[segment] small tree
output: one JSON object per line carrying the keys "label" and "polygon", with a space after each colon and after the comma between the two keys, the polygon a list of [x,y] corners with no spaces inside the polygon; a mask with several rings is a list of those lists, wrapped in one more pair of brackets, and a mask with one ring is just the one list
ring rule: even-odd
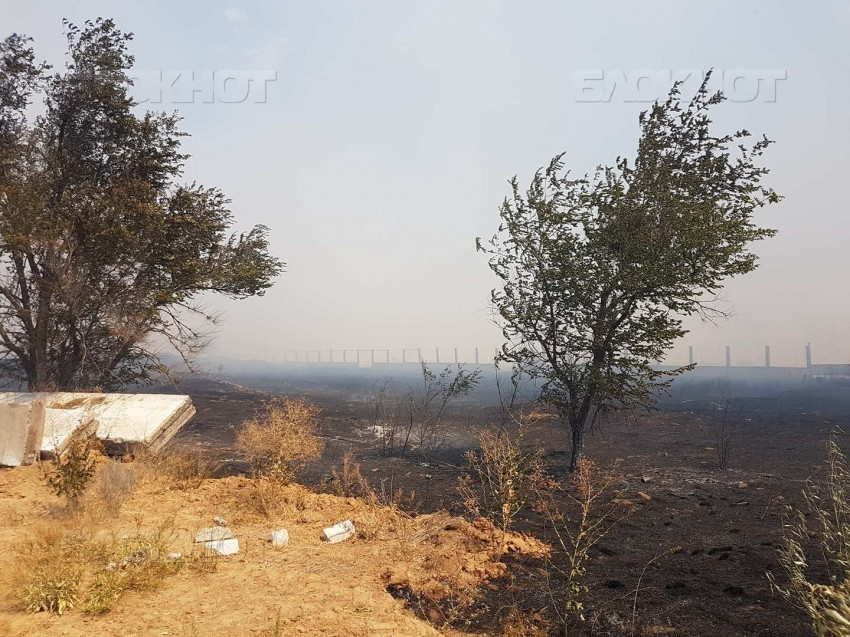
{"label": "small tree", "polygon": [[683,106],[677,83],[664,103],[657,103],[639,118],[641,133],[634,162],[619,157],[614,166],[600,167],[592,178],[571,179],[559,155],[537,172],[524,195],[515,177],[511,182],[512,194],[501,206],[499,231],[486,245],[478,238],[476,247],[490,256],[489,266],[502,282],[491,296],[506,342],[499,357],[542,383],[542,399],[552,405],[571,430],[572,455],[569,469],[576,470],[588,429],[602,410],[651,404],[656,393],[691,366],[661,371],[653,365],[685,333],[681,317],[696,314],[709,318],[724,314],[712,303],[726,278],[755,270],[758,258],[747,249],[752,242],[772,236],[774,231],[756,226],[753,216],[758,208],[781,199],[772,189],[760,185],[768,170],[755,164],[771,142],[765,137],[747,146],[748,131],[717,137],[711,134],[708,110],[723,100],[721,93],[709,95],[706,79],[692,100]]}
{"label": "small tree", "polygon": [[[31,390],[111,387],[148,380],[152,371],[164,370],[150,341],[167,340],[189,361],[210,337],[205,325],[214,318],[197,304],[197,296],[211,291],[238,299],[262,294],[282,270],[281,262],[268,254],[267,227],[257,226],[243,234],[233,233],[229,201],[218,189],[180,183],[186,155],[180,152],[179,116],[172,113],[139,113],[130,93],[133,58],[126,49],[132,36],[119,30],[111,20],[99,19],[80,28],[65,21],[68,48],[65,68],[50,75],[47,65],[37,65],[29,39],[14,34],[0,43],[0,357],[6,375],[26,383]],[[33,121],[27,119],[27,106],[40,95],[45,112]]]}

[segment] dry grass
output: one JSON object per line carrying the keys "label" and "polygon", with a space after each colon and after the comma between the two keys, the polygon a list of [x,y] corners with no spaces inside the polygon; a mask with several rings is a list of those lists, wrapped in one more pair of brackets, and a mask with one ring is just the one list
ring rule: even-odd
{"label": "dry grass", "polygon": [[39,527],[19,546],[15,570],[17,574],[16,590],[19,607],[32,612],[54,612],[61,615],[66,610],[79,607],[86,612],[98,614],[111,610],[126,591],[146,591],[158,588],[168,576],[180,570],[182,563],[169,557],[168,553],[173,540],[173,531],[169,523],[164,523],[152,531],[138,531],[128,534],[105,534],[78,524],[78,519]]}
{"label": "dry grass", "polygon": [[302,399],[281,398],[269,403],[266,413],[247,422],[239,433],[237,439],[237,448],[246,455],[257,477],[274,479],[284,484],[293,480],[298,470],[310,462],[320,457],[324,448],[324,442],[316,435],[319,428],[320,408],[314,404]]}
{"label": "dry grass", "polygon": [[[808,482],[804,490],[805,508],[799,511],[788,505],[783,518],[784,537],[782,546],[778,552],[778,558],[788,577],[788,584],[780,585],[772,573],[767,573],[772,588],[809,615],[812,621],[813,633],[819,637],[845,637],[850,634],[850,470],[846,458],[833,435],[828,444],[827,455],[827,474],[824,482]],[[821,556],[828,574],[828,580],[820,583],[813,581],[808,572],[809,559],[804,548],[812,537],[818,538],[817,553]]]}
{"label": "dry grass", "polygon": [[170,487],[182,490],[188,490],[197,489],[204,481],[214,476],[218,468],[218,464],[201,451],[186,451],[177,453],[158,453],[141,455],[136,462],[140,479],[150,481],[166,481]]}

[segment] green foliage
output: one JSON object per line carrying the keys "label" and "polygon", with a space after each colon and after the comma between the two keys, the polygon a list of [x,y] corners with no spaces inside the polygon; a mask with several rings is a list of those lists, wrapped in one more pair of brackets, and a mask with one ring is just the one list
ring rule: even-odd
{"label": "green foliage", "polygon": [[[38,66],[28,39],[13,35],[0,44],[0,316],[0,347],[6,355],[6,373],[26,381],[31,389],[106,388],[149,380],[152,373],[163,369],[155,353],[145,345],[154,334],[171,343],[187,361],[209,340],[204,326],[216,318],[202,311],[194,299],[204,292],[217,292],[237,299],[263,294],[284,265],[268,253],[268,229],[261,225],[241,234],[233,232],[229,200],[217,189],[180,181],[187,155],[180,152],[179,115],[137,111],[129,92],[134,60],[126,48],[132,36],[119,30],[111,20],[98,19],[81,27],[65,22],[68,51],[65,68],[51,74],[45,65]],[[29,123],[25,107],[38,96],[44,101],[45,113]]]}
{"label": "green foliage", "polygon": [[44,479],[48,487],[59,497],[66,497],[72,506],[76,506],[94,476],[96,472],[96,457],[94,453],[95,441],[92,437],[73,439],[63,454],[56,457],[44,473]]}
{"label": "green foliage", "polygon": [[775,231],[758,227],[752,217],[757,209],[781,198],[761,183],[768,170],[755,164],[771,142],[765,137],[747,146],[748,131],[717,137],[711,134],[708,110],[723,100],[722,94],[709,95],[706,80],[692,100],[683,106],[677,83],[664,103],[657,103],[640,117],[641,133],[634,162],[619,157],[613,166],[599,167],[593,176],[574,179],[563,169],[562,154],[536,173],[526,193],[521,192],[516,177],[511,182],[512,194],[501,206],[499,231],[487,244],[478,239],[477,248],[490,256],[489,265],[502,284],[491,296],[507,343],[499,356],[542,383],[542,398],[554,406],[572,430],[573,470],[581,454],[584,432],[601,410],[651,404],[656,393],[689,367],[663,372],[652,367],[685,331],[681,318],[690,315],[715,316],[721,313],[712,303],[727,278],[754,270],[758,259],[747,248],[752,242],[772,236]]}

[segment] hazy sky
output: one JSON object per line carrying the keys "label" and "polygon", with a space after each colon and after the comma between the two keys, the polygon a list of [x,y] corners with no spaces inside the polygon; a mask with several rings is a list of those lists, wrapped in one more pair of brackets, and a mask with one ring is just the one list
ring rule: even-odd
{"label": "hazy sky", "polygon": [[[525,184],[536,168],[563,150],[569,167],[580,175],[635,149],[638,114],[649,105],[641,100],[664,96],[671,75],[714,67],[730,81],[737,69],[734,99],[716,109],[717,132],[746,128],[777,140],[767,155],[771,184],[787,198],[759,217],[780,235],[758,246],[761,269],[728,285],[724,299],[736,316],[717,326],[693,322],[693,331],[671,355],[671,362],[687,360],[687,344],[694,345],[700,362],[721,363],[728,343],[736,362],[761,364],[764,344],[772,345],[774,364],[802,364],[804,343],[811,342],[816,362],[850,362],[850,227],[847,192],[850,139],[850,5],[844,0],[817,2],[486,2],[482,1],[252,2],[232,4],[203,1],[136,2],[0,0],[3,36],[15,30],[35,36],[38,55],[60,64],[64,47],[61,20],[111,17],[136,36],[132,49],[146,83],[138,89],[149,97],[152,76],[174,80],[178,71],[197,73],[195,85],[179,79],[152,108],[181,111],[189,134],[187,179],[223,188],[242,229],[261,222],[271,228],[273,251],[288,263],[288,271],[265,297],[234,303],[215,302],[227,315],[211,352],[232,357],[280,359],[283,349],[400,348],[493,348],[501,339],[488,310],[489,291],[495,283],[483,256],[474,251],[474,237],[493,233],[509,178],[516,174]],[[210,98],[209,72],[256,78],[247,100],[237,104]],[[254,90],[274,72],[264,99]],[[194,88],[198,89],[194,103],[178,103]]]}

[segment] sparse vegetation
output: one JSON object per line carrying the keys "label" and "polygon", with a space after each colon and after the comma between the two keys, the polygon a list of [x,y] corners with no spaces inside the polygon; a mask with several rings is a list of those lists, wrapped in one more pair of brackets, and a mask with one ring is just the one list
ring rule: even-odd
{"label": "sparse vegetation", "polygon": [[446,432],[444,417],[446,409],[452,402],[469,394],[480,382],[481,370],[467,370],[463,365],[447,366],[437,374],[421,361],[421,383],[401,393],[397,390],[395,380],[387,379],[378,383],[370,400],[374,415],[374,426],[379,429],[379,439],[383,452],[389,455],[396,453],[403,457],[414,449],[421,454],[430,454],[439,450],[445,442]]}
{"label": "sparse vegetation", "polygon": [[712,403],[712,430],[715,438],[716,468],[724,471],[729,469],[729,463],[734,444],[743,415],[743,408],[733,409],[732,401],[727,401],[720,406]]}
{"label": "sparse vegetation", "polygon": [[[780,584],[775,575],[769,572],[768,576],[773,590],[804,611],[811,618],[813,634],[819,637],[843,637],[850,634],[850,471],[847,460],[834,435],[828,442],[826,476],[822,482],[808,481],[803,492],[805,503],[805,509],[786,508],[783,518],[783,544],[778,553],[779,560],[788,578],[788,582]],[[810,573],[811,560],[820,558],[828,576],[819,583]],[[807,555],[806,548],[813,537],[817,543],[815,550]]]}

